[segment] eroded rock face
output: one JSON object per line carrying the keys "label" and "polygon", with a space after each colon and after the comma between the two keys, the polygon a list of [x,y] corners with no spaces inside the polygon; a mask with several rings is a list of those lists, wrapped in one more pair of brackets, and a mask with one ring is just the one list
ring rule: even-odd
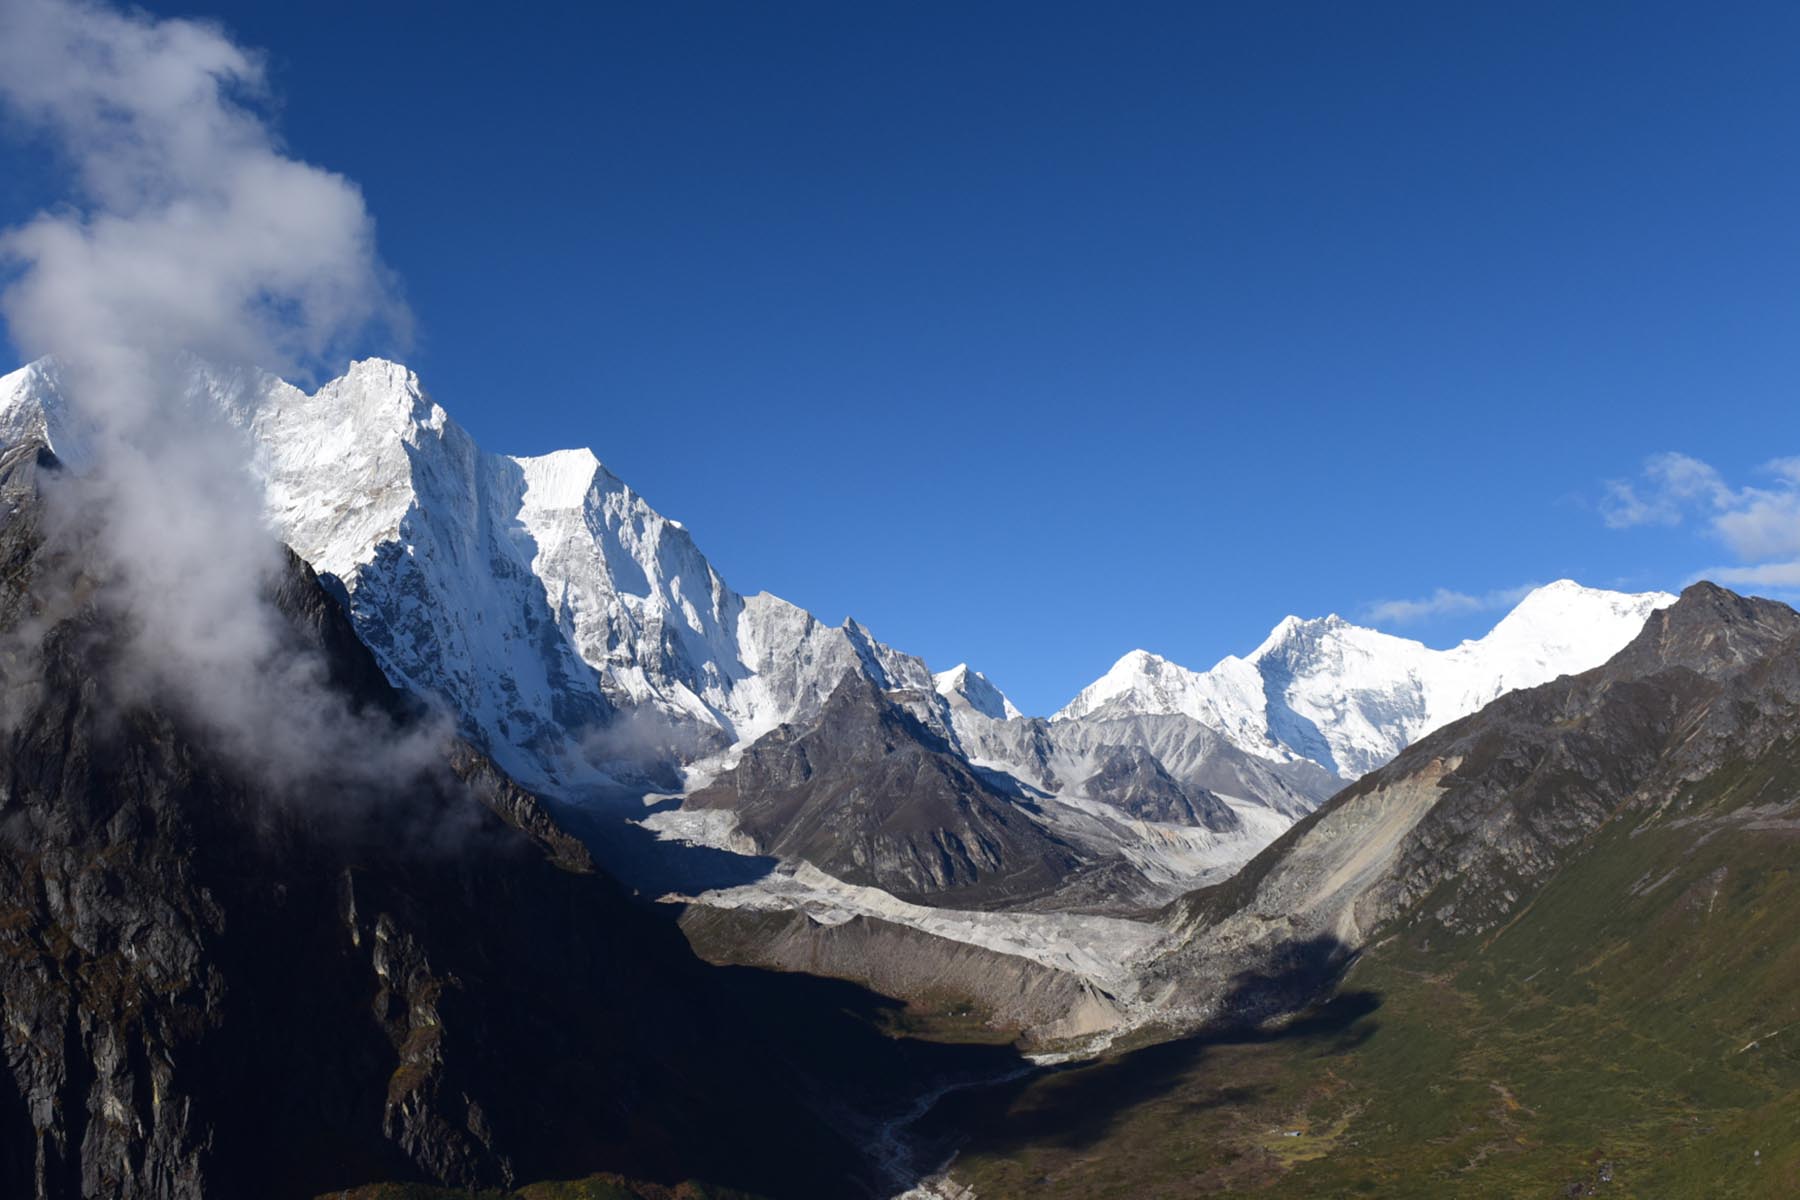
{"label": "eroded rock face", "polygon": [[[333,791],[274,788],[215,753],[176,708],[114,686],[120,645],[114,621],[92,603],[79,545],[45,539],[38,483],[54,461],[29,446],[0,460],[0,910],[0,1195],[30,1198],[303,1196],[379,1179],[417,1179],[468,1187],[613,1170],[658,1177],[704,1176],[775,1194],[845,1194],[856,1156],[790,1096],[784,1067],[748,1048],[675,931],[639,913],[540,804],[467,746],[447,745],[441,768]],[[409,705],[391,690],[337,607],[296,558],[274,590],[281,611],[362,709],[404,723]],[[805,1160],[768,1150],[784,1137],[807,1141]],[[735,1096],[767,1091],[747,1112]]]}

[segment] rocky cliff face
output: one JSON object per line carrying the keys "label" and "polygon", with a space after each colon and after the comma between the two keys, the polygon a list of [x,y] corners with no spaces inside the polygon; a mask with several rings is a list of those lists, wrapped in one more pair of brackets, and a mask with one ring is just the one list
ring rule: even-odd
{"label": "rocky cliff face", "polygon": [[[178,706],[118,685],[119,618],[93,603],[94,570],[66,529],[47,536],[39,484],[54,460],[27,445],[0,459],[0,676],[5,704],[0,751],[0,1194],[35,1198],[305,1196],[376,1179],[420,1179],[466,1187],[615,1169],[660,1179],[698,1175],[778,1194],[843,1194],[855,1185],[856,1155],[790,1097],[803,1089],[744,1038],[674,931],[641,915],[536,801],[470,748],[448,746],[442,764],[415,777],[327,790],[276,786],[213,752]],[[363,711],[404,722],[408,706],[386,683],[335,604],[296,560],[274,587],[273,601]],[[798,1136],[810,1147],[805,1159],[768,1149]]]}

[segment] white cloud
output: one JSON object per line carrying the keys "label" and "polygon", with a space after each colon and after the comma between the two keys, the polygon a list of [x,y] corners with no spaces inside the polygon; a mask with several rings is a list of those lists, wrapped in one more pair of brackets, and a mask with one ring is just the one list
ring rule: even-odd
{"label": "white cloud", "polygon": [[1728,503],[1732,494],[1716,470],[1701,460],[1675,451],[1649,457],[1643,468],[1643,480],[1637,483],[1619,480],[1607,481],[1600,506],[1605,523],[1613,529],[1648,524],[1678,525],[1693,507],[1720,506]]}
{"label": "white cloud", "polygon": [[1647,524],[1679,525],[1691,517],[1741,561],[1739,565],[1710,568],[1700,576],[1728,586],[1759,587],[1800,587],[1800,457],[1777,458],[1763,464],[1759,472],[1772,480],[1765,485],[1730,486],[1716,469],[1693,456],[1672,452],[1646,459],[1640,481],[1608,481],[1600,506],[1605,523],[1614,529]]}
{"label": "white cloud", "polygon": [[1764,563],[1740,567],[1713,567],[1701,572],[1696,576],[1732,588],[1749,587],[1755,588],[1800,589],[1800,561]]}
{"label": "white cloud", "polygon": [[46,139],[73,173],[73,201],[0,233],[0,256],[9,276],[0,304],[14,343],[26,354],[56,356],[77,422],[94,431],[80,504],[101,506],[97,547],[109,584],[104,597],[126,616],[143,681],[185,699],[195,717],[214,726],[223,744],[288,777],[300,777],[341,754],[356,722],[325,689],[322,663],[295,650],[281,618],[265,600],[282,559],[249,468],[249,447],[212,410],[186,401],[181,354],[282,369],[308,366],[376,324],[403,331],[406,315],[375,252],[373,222],[353,182],[288,156],[252,104],[264,91],[261,60],[208,23],[154,18],[86,0],[0,0],[0,106],[19,128]]}
{"label": "white cloud", "polygon": [[1477,595],[1440,587],[1424,598],[1380,601],[1366,608],[1366,618],[1372,622],[1386,624],[1405,624],[1450,614],[1510,609],[1533,590],[1536,585],[1526,585],[1514,588],[1494,590]]}
{"label": "white cloud", "polygon": [[1800,489],[1791,483],[1774,490],[1747,488],[1736,497],[1732,506],[1713,517],[1712,528],[1738,558],[1753,560],[1800,556]]}

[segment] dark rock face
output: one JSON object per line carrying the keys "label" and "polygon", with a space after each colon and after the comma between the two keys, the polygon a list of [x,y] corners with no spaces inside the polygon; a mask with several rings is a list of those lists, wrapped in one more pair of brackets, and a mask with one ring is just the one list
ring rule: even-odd
{"label": "dark rock face", "polygon": [[[1783,779],[1800,720],[1800,614],[1776,602],[1740,597],[1709,584],[1696,584],[1674,605],[1652,615],[1639,637],[1597,670],[1503,696],[1477,713],[1437,731],[1345,790],[1278,840],[1227,883],[1192,893],[1169,908],[1168,918],[1186,937],[1158,968],[1171,990],[1204,1007],[1203,979],[1258,963],[1298,940],[1330,936],[1343,957],[1389,934],[1404,935],[1426,946],[1447,938],[1488,936],[1516,917],[1552,876],[1575,869],[1604,826],[1638,828],[1677,819],[1693,823],[1698,839],[1710,821],[1738,822],[1737,814],[1690,810],[1720,770]],[[1790,805],[1791,794],[1769,798]]]}
{"label": "dark rock face", "polygon": [[689,807],[733,809],[741,827],[761,852],[806,860],[849,882],[879,887],[908,900],[955,905],[1005,904],[1050,892],[1082,864],[1077,852],[1033,819],[1024,802],[1004,794],[982,778],[937,735],[865,679],[847,675],[810,728],[784,727],[756,742],[733,769],[688,799]]}
{"label": "dark rock face", "polygon": [[1143,745],[1107,747],[1099,770],[1080,785],[1087,796],[1108,802],[1134,815],[1153,821],[1196,825],[1218,832],[1238,829],[1242,823],[1225,802],[1204,789],[1187,790],[1170,775],[1159,760]]}
{"label": "dark rock face", "polygon": [[[484,1186],[613,1170],[650,1178],[701,1177],[774,1195],[854,1195],[858,1164],[849,1147],[792,1098],[805,1090],[743,1036],[674,928],[637,910],[539,803],[467,746],[449,746],[441,770],[330,795],[277,793],[213,753],[176,710],[111,689],[119,638],[112,622],[86,598],[79,558],[44,539],[38,483],[53,461],[27,447],[0,459],[0,907],[0,1195],[24,1197],[303,1197],[383,1178]],[[404,721],[407,709],[304,565],[293,561],[274,599],[360,707]]]}

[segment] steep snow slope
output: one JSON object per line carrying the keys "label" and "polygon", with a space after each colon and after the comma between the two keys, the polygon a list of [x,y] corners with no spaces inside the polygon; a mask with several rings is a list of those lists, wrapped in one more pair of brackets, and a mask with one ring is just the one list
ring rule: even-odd
{"label": "steep snow slope", "polygon": [[1565,579],[1534,590],[1487,635],[1440,652],[1408,639],[1353,625],[1334,615],[1310,621],[1288,616],[1248,658],[1227,657],[1208,672],[1195,672],[1143,650],[1132,651],[1055,715],[1054,722],[1180,714],[1220,731],[1244,751],[1281,763],[1307,759],[1344,778],[1354,778],[1382,764],[1423,734],[1476,710],[1503,693],[1598,666],[1636,635],[1650,613],[1676,599],[1663,592],[1628,594],[1590,589]]}
{"label": "steep snow slope", "polygon": [[[932,676],[921,661],[881,645],[852,621],[834,629],[774,595],[741,596],[725,585],[678,522],[667,520],[584,449],[520,458],[486,453],[429,397],[412,371],[393,362],[366,359],[310,394],[263,372],[193,366],[192,397],[218,406],[251,433],[275,531],[344,592],[357,627],[395,684],[444,699],[476,740],[516,775],[537,786],[567,791],[602,785],[625,763],[652,769],[753,738],[818,709],[846,672],[860,672],[880,686],[935,698]],[[54,364],[42,362],[0,378],[0,437],[37,433],[62,449],[77,441]],[[941,729],[937,704],[924,712]]]}

